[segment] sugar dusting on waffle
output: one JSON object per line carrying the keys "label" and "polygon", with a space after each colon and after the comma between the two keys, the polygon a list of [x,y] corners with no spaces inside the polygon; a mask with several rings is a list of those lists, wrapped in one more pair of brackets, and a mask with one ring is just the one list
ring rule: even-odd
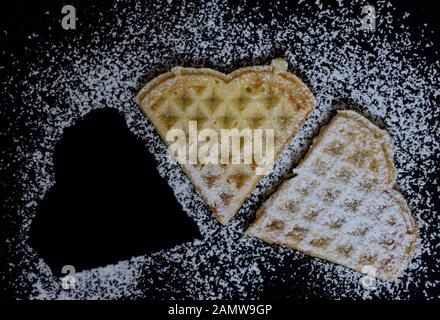
{"label": "sugar dusting on waffle", "polygon": [[[22,231],[7,243],[13,246],[14,258],[9,271],[16,273],[15,288],[32,285],[31,298],[113,299],[122,298],[259,298],[266,284],[272,281],[296,283],[310,292],[329,298],[408,298],[415,297],[438,298],[436,275],[439,263],[438,181],[435,173],[438,169],[439,145],[439,64],[412,53],[413,49],[433,46],[424,30],[411,30],[421,38],[415,42],[405,25],[408,14],[401,18],[386,1],[378,1],[376,8],[379,18],[377,29],[372,32],[362,30],[359,18],[363,2],[342,3],[336,8],[330,8],[320,1],[300,3],[296,9],[287,9],[281,1],[261,10],[250,3],[234,5],[226,1],[212,1],[203,6],[185,1],[172,1],[159,4],[128,3],[116,0],[110,13],[114,18],[111,23],[98,18],[94,23],[95,32],[87,36],[74,35],[70,46],[59,45],[32,34],[29,41],[40,44],[41,51],[34,51],[35,62],[25,67],[25,80],[19,84],[9,78],[3,79],[5,91],[12,100],[18,91],[26,108],[22,116],[37,133],[32,137],[16,137],[16,161],[25,164],[18,176],[21,200],[15,219],[23,223]],[[378,283],[375,290],[366,290],[360,285],[361,274],[321,260],[308,258],[294,250],[265,245],[242,236],[244,221],[249,221],[257,206],[302,157],[320,128],[340,106],[357,110],[389,133],[396,147],[394,160],[397,171],[397,181],[421,230],[422,244],[404,275],[393,283]],[[185,211],[197,224],[204,239],[108,266],[78,273],[76,291],[63,291],[45,263],[26,244],[28,230],[41,198],[54,183],[53,150],[63,131],[92,110],[101,107],[116,108],[124,115],[130,130],[145,141],[146,146],[156,157],[160,174],[167,180]],[[317,98],[318,106],[277,161],[273,172],[262,179],[237,216],[227,227],[221,226],[212,219],[208,209],[177,165],[168,161],[165,146],[135,104],[134,97],[144,82],[178,65],[215,68],[226,73],[243,66],[268,63],[276,55],[288,60],[291,70],[306,82]],[[280,266],[293,266],[286,272],[279,272]]]}

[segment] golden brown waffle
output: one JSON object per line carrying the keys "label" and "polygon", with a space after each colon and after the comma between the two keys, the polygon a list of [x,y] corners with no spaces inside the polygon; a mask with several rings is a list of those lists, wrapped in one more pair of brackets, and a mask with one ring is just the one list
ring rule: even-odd
{"label": "golden brown waffle", "polygon": [[[275,155],[276,159],[307,116],[316,106],[315,100],[309,89],[295,76],[287,71],[287,63],[281,59],[275,59],[270,66],[258,66],[239,69],[228,75],[209,69],[201,69],[177,67],[149,82],[138,94],[137,101],[143,111],[154,125],[164,141],[170,145],[166,140],[168,130],[177,128],[185,130],[187,137],[189,121],[197,121],[198,130],[208,128],[220,133],[220,129],[274,129]],[[247,164],[187,164],[181,164],[183,169],[220,222],[226,224],[236,213],[245,199],[261,177],[255,174],[255,163]]]}
{"label": "golden brown waffle", "polygon": [[395,190],[395,170],[392,160],[393,154],[392,145],[388,134],[354,111],[338,111],[337,115],[324,127],[299,165],[293,172],[297,175],[282,183],[278,190],[264,203],[257,213],[257,218],[247,230],[247,234],[269,242],[296,249],[310,255],[331,261],[361,272],[365,266],[375,267],[377,279],[393,280],[404,270],[419,242],[419,232],[405,200],[399,192]]}

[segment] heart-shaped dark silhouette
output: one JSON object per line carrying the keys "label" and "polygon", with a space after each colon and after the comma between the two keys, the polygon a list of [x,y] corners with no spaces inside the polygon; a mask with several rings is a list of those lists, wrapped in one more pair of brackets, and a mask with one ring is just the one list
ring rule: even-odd
{"label": "heart-shaped dark silhouette", "polygon": [[176,245],[200,237],[196,224],[182,211],[171,189],[158,173],[153,157],[128,129],[124,119],[115,109],[101,109],[92,112],[72,127],[66,129],[61,141],[56,145],[54,157],[56,184],[48,192],[42,202],[31,227],[30,244],[46,262],[55,274],[60,275],[61,269],[64,265],[73,265],[77,271],[93,267],[102,266],[135,256]]}

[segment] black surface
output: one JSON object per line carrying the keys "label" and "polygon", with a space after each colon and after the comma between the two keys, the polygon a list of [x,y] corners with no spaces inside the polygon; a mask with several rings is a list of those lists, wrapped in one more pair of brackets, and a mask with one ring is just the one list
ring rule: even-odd
{"label": "black surface", "polygon": [[54,157],[55,173],[55,185],[45,196],[40,205],[30,231],[30,244],[47,263],[54,274],[60,275],[62,266],[67,265],[74,265],[77,271],[106,265],[192,240],[200,236],[196,225],[182,210],[165,180],[160,177],[156,169],[156,164],[142,143],[131,134],[122,115],[111,109],[99,109],[90,113],[78,123],[64,131],[63,137],[56,147]]}
{"label": "black surface", "polygon": [[[80,269],[103,265],[170,246],[199,236],[194,223],[182,212],[169,187],[158,175],[152,158],[125,126],[122,116],[110,111],[103,110],[95,112],[66,131],[56,150],[55,158],[56,184],[42,200],[37,216],[31,227],[31,243],[39,254],[44,257],[55,273],[60,271],[61,265],[73,264]],[[26,64],[36,58],[23,48],[27,38],[31,33],[48,34],[48,26],[52,27],[50,34],[54,41],[68,42],[70,34],[59,27],[61,16],[46,16],[45,11],[60,12],[65,1],[22,1],[4,1],[0,3],[0,54],[1,64],[0,75],[11,72],[16,74],[17,90],[20,90],[20,84]],[[440,22],[437,9],[434,1],[406,1],[392,1],[397,7],[398,12],[411,12],[410,23],[416,37],[420,26],[428,22],[433,32],[427,37],[434,41],[434,49],[420,49],[420,54],[432,59],[438,57]],[[1,117],[0,155],[5,162],[12,161],[14,149],[13,137],[32,136],[33,128],[25,127],[26,119],[18,118],[19,111],[23,106],[11,97],[3,97],[2,106],[14,105],[15,111]],[[105,17],[111,3],[104,1],[68,1],[79,9],[77,14],[82,19],[77,32],[89,33],[93,30],[95,18],[99,13]],[[286,271],[295,266],[281,266],[276,279],[265,285],[264,298],[303,298],[309,296],[305,287],[295,291],[299,296],[289,296],[291,284],[282,281],[282,270]],[[1,238],[18,232],[20,222],[13,219],[17,208],[14,202],[1,200]],[[23,164],[11,162],[4,172],[0,187],[0,200],[6,194],[20,196],[20,186],[13,176]],[[19,67],[10,65],[10,52],[20,61]],[[156,219],[153,224],[162,226],[156,229],[147,226],[150,219]],[[166,234],[162,233],[165,227],[175,229]],[[59,211],[66,211],[69,215],[59,216]],[[295,2],[291,2],[286,8],[295,7]],[[0,252],[8,255],[1,246]],[[247,4],[248,10],[252,10],[252,5]],[[141,193],[149,196],[144,198],[140,197]],[[77,249],[84,254],[79,257]],[[156,215],[157,211],[167,214]],[[311,297],[318,297],[310,292]],[[264,9],[271,5],[265,4]],[[115,167],[127,168],[121,170]],[[166,205],[159,207],[158,203]]]}

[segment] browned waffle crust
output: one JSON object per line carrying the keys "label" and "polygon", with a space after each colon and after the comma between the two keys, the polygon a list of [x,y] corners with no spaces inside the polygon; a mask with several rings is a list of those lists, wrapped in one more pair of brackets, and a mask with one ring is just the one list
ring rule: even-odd
{"label": "browned waffle crust", "polygon": [[323,128],[306,155],[295,170],[296,176],[282,183],[278,190],[264,203],[257,213],[257,218],[247,230],[247,234],[269,242],[296,249],[310,255],[334,262],[360,272],[367,266],[375,267],[376,277],[383,280],[393,280],[404,270],[420,241],[418,228],[403,197],[395,188],[395,170],[392,159],[393,155],[392,145],[388,134],[354,111],[339,111],[329,124]]}

